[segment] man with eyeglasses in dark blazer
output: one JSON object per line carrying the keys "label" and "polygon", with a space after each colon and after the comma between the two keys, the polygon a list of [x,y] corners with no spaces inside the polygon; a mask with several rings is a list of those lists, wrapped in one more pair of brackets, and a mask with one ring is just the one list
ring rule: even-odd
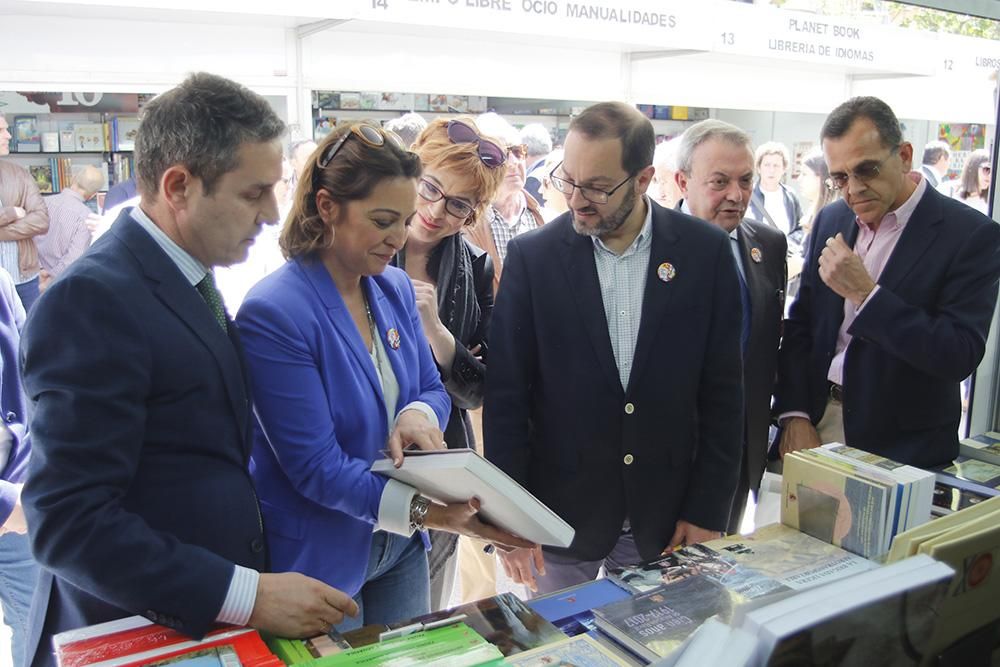
{"label": "man with eyeglasses in dark blazer", "polygon": [[843,199],[824,208],[816,217],[799,292],[786,322],[779,357],[779,377],[773,411],[782,426],[777,448],[780,455],[837,441],[921,468],[947,463],[958,454],[958,427],[961,413],[959,385],[981,362],[997,297],[997,283],[1000,272],[1000,228],[987,217],[933,190],[923,178],[918,183],[908,177],[913,161],[913,146],[903,139],[898,119],[885,102],[873,97],[853,97],[828,115],[820,135],[832,187],[841,190]]}

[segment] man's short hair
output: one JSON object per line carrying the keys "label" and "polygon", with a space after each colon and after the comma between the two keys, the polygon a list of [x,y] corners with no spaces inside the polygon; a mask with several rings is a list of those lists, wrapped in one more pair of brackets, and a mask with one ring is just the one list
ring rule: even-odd
{"label": "man's short hair", "polygon": [[870,96],[858,96],[850,99],[842,103],[831,112],[823,124],[820,136],[821,140],[842,138],[847,132],[857,119],[866,118],[874,124],[884,147],[893,148],[900,146],[903,142],[902,130],[899,121],[892,110],[885,102],[878,98]]}
{"label": "man's short hair", "polygon": [[428,125],[427,121],[420,115],[413,112],[409,112],[397,118],[387,121],[384,125],[385,129],[393,132],[399,136],[405,147],[410,148],[421,133]]}
{"label": "man's short hair", "polygon": [[75,172],[72,179],[72,184],[80,188],[86,193],[92,195],[97,192],[103,187],[105,180],[103,171],[94,165],[87,165]]}
{"label": "man's short hair", "polygon": [[790,162],[790,154],[788,149],[784,144],[774,141],[769,141],[760,145],[755,152],[754,164],[757,171],[759,171],[761,163],[764,157],[771,155],[778,155],[782,158],[785,170]]}
{"label": "man's short hair", "polygon": [[943,158],[950,158],[950,147],[946,142],[937,140],[928,143],[924,148],[922,159],[922,164],[927,165],[935,165]]}
{"label": "man's short hair", "polygon": [[678,169],[678,153],[681,141],[681,136],[679,135],[657,144],[654,151],[653,164],[656,168],[663,168],[669,171],[676,172]]}
{"label": "man's short hair", "polygon": [[476,117],[476,124],[481,134],[491,136],[500,139],[508,146],[517,145],[521,141],[519,132],[504,118],[494,112],[486,112]]}
{"label": "man's short hair", "polygon": [[588,107],[570,121],[569,132],[576,131],[592,139],[616,138],[620,141],[622,149],[622,167],[629,174],[633,175],[652,164],[655,147],[655,132],[649,119],[632,106],[621,102],[603,102]]}
{"label": "man's short hair", "polygon": [[537,159],[545,156],[552,151],[553,145],[550,133],[541,123],[532,123],[524,126],[520,132],[520,139],[527,147],[527,151],[529,159]]}
{"label": "man's short hair", "polygon": [[745,146],[750,152],[752,142],[748,133],[740,128],[727,122],[715,119],[708,119],[691,125],[682,135],[677,160],[678,170],[687,175],[691,175],[693,154],[697,147],[708,140],[716,138],[738,146]]}
{"label": "man's short hair", "polygon": [[211,194],[222,176],[238,167],[238,151],[243,145],[268,142],[280,138],[286,130],[285,125],[263,97],[236,82],[213,74],[201,72],[191,75],[178,86],[156,97],[145,106],[135,144],[135,166],[138,191],[144,195],[155,195],[164,172],[174,165],[181,165],[202,181],[205,194]]}

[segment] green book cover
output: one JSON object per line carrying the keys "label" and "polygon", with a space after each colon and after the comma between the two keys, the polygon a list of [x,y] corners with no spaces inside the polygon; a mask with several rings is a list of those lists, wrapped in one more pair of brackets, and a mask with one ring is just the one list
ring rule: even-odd
{"label": "green book cover", "polygon": [[503,654],[464,623],[459,623],[390,639],[302,663],[300,667],[399,667],[415,665],[427,665],[437,667],[457,667],[502,664]]}

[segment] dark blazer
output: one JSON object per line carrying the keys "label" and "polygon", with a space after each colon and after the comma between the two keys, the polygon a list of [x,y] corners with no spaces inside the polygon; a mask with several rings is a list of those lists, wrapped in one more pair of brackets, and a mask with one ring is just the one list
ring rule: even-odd
{"label": "dark blazer", "polygon": [[17,296],[13,280],[7,272],[0,269],[0,414],[10,438],[10,448],[7,460],[0,473],[0,525],[6,522],[15,507],[18,497],[19,485],[23,483],[30,455],[30,438],[27,432],[28,415],[18,365],[18,355],[20,335],[19,329],[25,317],[24,310]]}
{"label": "dark blazer", "polygon": [[[800,222],[803,216],[801,204],[797,196],[785,184],[779,183],[779,187],[783,194],[784,206],[790,222],[789,236],[801,228]],[[750,200],[748,217],[776,228],[765,212],[765,204],[764,195],[758,182],[754,187]]]}
{"label": "dark blazer", "polygon": [[[575,540],[564,553],[584,561],[607,557],[619,538],[624,520],[628,517],[642,558],[655,558],[671,539],[678,518],[708,529],[724,530],[739,471],[743,417],[740,341],[741,310],[735,263],[727,234],[707,223],[649,202],[653,209],[652,243],[635,354],[628,388],[622,388],[610,341],[591,238],[574,233],[570,212],[540,228],[516,237],[508,247],[505,273],[494,311],[485,411],[485,450],[488,457],[576,528]],[[667,262],[674,268],[669,280],[658,278],[658,267]]]}
{"label": "dark blazer", "polygon": [[[759,486],[767,460],[771,400],[777,371],[777,359],[784,308],[785,288],[787,276],[787,241],[783,233],[767,224],[745,219],[736,230],[751,303],[751,328],[744,364],[744,381],[746,424],[746,463],[748,488],[756,490]],[[742,497],[735,499],[743,505],[746,499],[745,489]]]}
{"label": "dark blazer", "polygon": [[35,408],[32,426],[33,453],[23,497],[33,550],[42,570],[29,625],[29,665],[51,665],[51,636],[63,630],[137,614],[197,638],[210,629],[223,603],[236,564],[264,571],[266,564],[262,521],[248,470],[251,409],[239,343],[232,322],[227,336],[200,295],[149,235],[130,217],[128,208],[101,239],[41,296],[33,309],[22,338],[22,366],[26,391]]}
{"label": "dark blazer", "polygon": [[[878,281],[879,290],[870,297],[850,328],[843,375],[845,437],[849,445],[916,466],[927,467],[951,461],[958,453],[958,425],[961,413],[959,383],[975,370],[982,358],[997,298],[997,283],[1000,272],[1000,226],[974,210],[927,187]],[[854,213],[843,200],[821,209],[813,227],[798,297],[791,307],[779,356],[779,383],[776,390],[775,415],[797,410],[808,414],[815,425],[822,417],[828,397],[827,375],[844,313],[844,301],[819,279],[817,259],[828,238],[842,232],[849,245],[854,245],[859,232]]]}

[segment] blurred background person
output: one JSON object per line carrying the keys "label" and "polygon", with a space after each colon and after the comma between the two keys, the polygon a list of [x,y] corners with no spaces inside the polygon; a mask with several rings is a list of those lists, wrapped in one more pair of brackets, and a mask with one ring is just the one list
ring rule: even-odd
{"label": "blurred background person", "polygon": [[538,203],[525,189],[527,148],[521,141],[518,131],[494,111],[477,116],[476,122],[481,133],[499,139],[505,151],[505,177],[486,215],[471,226],[465,227],[463,231],[475,245],[487,251],[494,263],[494,291],[499,285],[508,242],[520,234],[543,225],[544,221]]}
{"label": "blurred background person", "polygon": [[552,183],[551,174],[563,160],[564,151],[560,148],[552,151],[546,159],[541,170],[541,191],[545,204],[541,209],[542,218],[546,224],[568,210],[568,205],[564,194],[556,189]]}
{"label": "blurred background person", "polygon": [[988,216],[990,186],[992,178],[992,169],[989,153],[984,149],[979,149],[971,153],[964,166],[959,186],[955,189],[953,197]]}
{"label": "blurred background person", "polygon": [[387,131],[393,132],[398,136],[404,147],[410,148],[424,129],[427,127],[428,123],[421,115],[413,112],[409,112],[397,118],[385,122],[384,127]]}
{"label": "blurred background person", "polygon": [[930,187],[937,188],[944,179],[947,173],[951,156],[949,145],[943,141],[932,141],[925,145],[922,157],[922,164],[920,170],[921,175],[926,178]]}
{"label": "blurred background person", "polygon": [[807,156],[802,163],[802,168],[799,178],[799,191],[806,204],[803,215],[799,222],[801,235],[795,239],[800,245],[805,246],[805,239],[812,227],[813,221],[820,210],[840,197],[840,191],[830,187],[828,166],[822,153],[817,151]]}
{"label": "blurred background person", "polygon": [[749,217],[777,228],[788,237],[798,229],[802,213],[802,208],[797,196],[783,183],[790,161],[788,149],[780,142],[766,142],[757,148],[755,155],[755,167],[758,177],[757,183],[751,195]]}
{"label": "blurred background person", "polygon": [[544,206],[546,201],[541,189],[543,172],[543,167],[547,157],[553,151],[553,142],[548,129],[540,123],[532,123],[524,126],[520,132],[520,142],[527,148],[525,189],[537,202],[540,206]]}
{"label": "blurred background person", "polygon": [[[501,151],[498,141],[480,136],[472,118],[436,119],[421,134],[412,147],[420,158],[424,171],[417,184],[417,209],[404,247],[397,254],[392,264],[404,269],[412,280],[423,330],[451,402],[451,411],[444,429],[444,440],[449,448],[482,448],[475,435],[467,411],[481,407],[485,388],[489,328],[493,305],[493,264],[488,254],[465,238],[459,231],[485,215],[505,173],[503,165],[483,160],[478,153],[483,138]],[[432,530],[432,548],[428,555],[431,586],[431,609],[436,610],[449,606],[457,573],[457,534]]]}
{"label": "blurred background person", "polygon": [[49,216],[49,230],[45,233],[35,238],[41,266],[40,289],[44,290],[50,281],[58,277],[74,261],[83,254],[90,245],[91,237],[87,222],[94,214],[86,204],[104,185],[103,171],[92,165],[88,165],[74,172],[70,186],[53,195],[44,198]]}
{"label": "blurred background person", "polygon": [[370,472],[371,464],[387,448],[398,467],[402,462],[402,448],[413,444],[424,451],[445,448],[441,426],[446,424],[452,408],[421,325],[413,285],[404,271],[388,265],[404,244],[416,210],[420,160],[379,127],[360,123],[342,127],[327,137],[310,158],[296,191],[294,207],[281,235],[281,248],[290,261],[253,287],[237,317],[245,349],[255,407],[252,474],[259,493],[273,569],[291,569],[330,583],[353,596],[361,611],[357,618],[338,626],[343,630],[362,624],[388,624],[430,611],[429,578],[423,528],[455,531],[510,545],[525,542],[478,521],[476,502],[440,506],[423,497],[412,487]]}
{"label": "blurred background person", "polygon": [[676,179],[678,149],[681,141],[681,135],[657,144],[654,154],[653,165],[655,170],[654,177],[649,192],[650,196],[664,208],[674,209],[682,197]]}

